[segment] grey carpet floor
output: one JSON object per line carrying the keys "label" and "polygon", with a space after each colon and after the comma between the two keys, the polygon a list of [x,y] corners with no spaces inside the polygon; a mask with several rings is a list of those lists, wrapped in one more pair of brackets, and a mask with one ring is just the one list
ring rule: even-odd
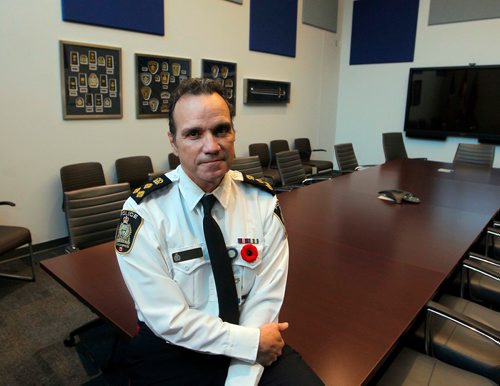
{"label": "grey carpet floor", "polygon": [[[0,278],[0,385],[12,386],[43,385],[127,385],[126,379],[120,371],[112,368],[107,372],[100,369],[109,362],[115,335],[111,327],[104,325],[79,336],[76,347],[66,347],[63,343],[69,332],[96,317],[91,311],[39,267],[37,262],[36,267],[36,282],[26,282]],[[30,272],[28,267],[23,261],[7,263],[11,272]],[[37,255],[36,260],[65,253],[60,249]],[[2,264],[1,268],[4,272],[7,264]],[[118,355],[124,343],[118,346]]]}

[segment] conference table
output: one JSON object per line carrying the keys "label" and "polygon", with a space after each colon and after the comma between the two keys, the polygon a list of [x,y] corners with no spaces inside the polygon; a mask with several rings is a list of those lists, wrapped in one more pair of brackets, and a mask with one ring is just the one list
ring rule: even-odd
{"label": "conference table", "polygon": [[[500,208],[500,170],[458,165],[429,161],[407,159],[394,161],[281,194],[279,198],[286,225],[290,247],[290,262],[286,295],[280,318],[291,324],[283,336],[301,354],[327,385],[357,385],[369,383],[401,342],[405,335],[420,318],[427,302],[433,299]],[[127,336],[135,334],[135,308],[118,269],[112,242],[40,262],[43,268],[85,304]],[[387,189],[409,190],[420,198],[420,204],[398,204],[378,199],[378,192]]]}

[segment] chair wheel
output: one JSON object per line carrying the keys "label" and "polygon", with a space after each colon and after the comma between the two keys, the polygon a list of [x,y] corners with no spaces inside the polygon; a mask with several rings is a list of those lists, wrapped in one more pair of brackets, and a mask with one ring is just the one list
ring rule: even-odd
{"label": "chair wheel", "polygon": [[74,347],[76,345],[75,338],[72,336],[69,337],[63,341],[64,345],[67,347]]}

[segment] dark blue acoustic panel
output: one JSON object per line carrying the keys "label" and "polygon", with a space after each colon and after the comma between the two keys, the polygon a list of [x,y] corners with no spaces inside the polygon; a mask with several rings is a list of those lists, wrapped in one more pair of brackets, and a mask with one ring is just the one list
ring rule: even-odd
{"label": "dark blue acoustic panel", "polygon": [[287,56],[295,57],[296,53],[297,10],[297,6],[298,0],[251,0],[250,9],[250,50],[270,53]]}
{"label": "dark blue acoustic panel", "polygon": [[64,21],[68,21],[101,26],[135,31],[159,35],[164,35],[164,0],[62,0],[62,17]]}
{"label": "dark blue acoustic panel", "polygon": [[412,62],[414,58],[415,41],[419,6],[419,0],[358,0],[353,3],[353,15],[350,60],[350,64],[363,64],[405,62]]}

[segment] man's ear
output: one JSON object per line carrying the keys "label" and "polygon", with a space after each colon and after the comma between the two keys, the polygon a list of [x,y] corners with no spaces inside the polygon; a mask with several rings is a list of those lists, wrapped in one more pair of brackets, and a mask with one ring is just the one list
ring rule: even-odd
{"label": "man's ear", "polygon": [[179,156],[178,150],[175,142],[175,138],[173,134],[169,131],[168,134],[169,141],[173,150],[174,154],[177,156]]}

